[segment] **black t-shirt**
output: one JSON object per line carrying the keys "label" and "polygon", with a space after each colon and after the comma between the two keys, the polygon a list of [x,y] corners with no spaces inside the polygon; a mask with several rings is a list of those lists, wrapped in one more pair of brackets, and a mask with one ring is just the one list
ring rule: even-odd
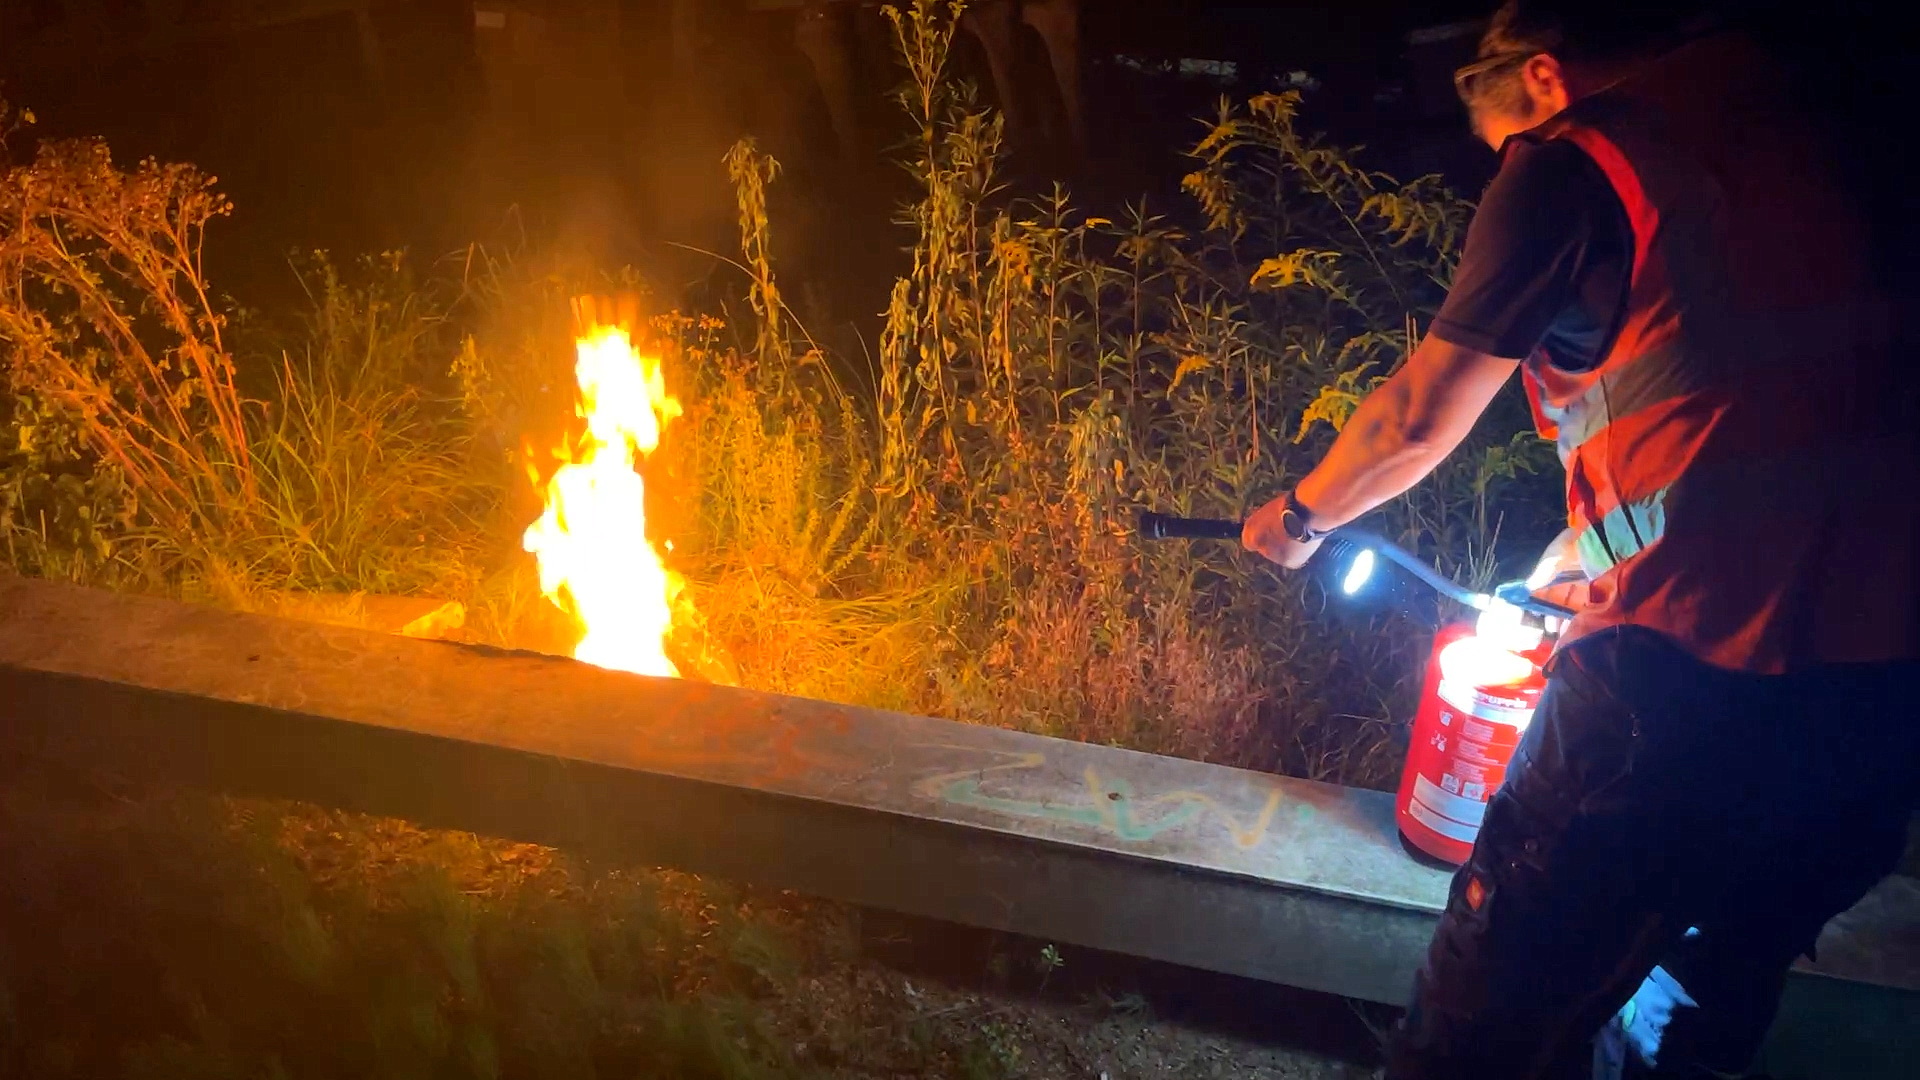
{"label": "black t-shirt", "polygon": [[1581,372],[1597,365],[1619,329],[1631,273],[1633,241],[1623,205],[1596,163],[1579,147],[1562,139],[1537,143],[1515,138],[1506,149],[1507,158],[1487,190],[1472,221],[1454,283],[1430,331],[1444,341],[1502,358],[1523,359],[1540,345],[1557,368]]}

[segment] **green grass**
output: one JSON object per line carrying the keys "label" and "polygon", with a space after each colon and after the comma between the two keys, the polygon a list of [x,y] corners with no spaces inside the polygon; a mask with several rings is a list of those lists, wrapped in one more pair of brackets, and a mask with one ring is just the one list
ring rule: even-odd
{"label": "green grass", "polygon": [[[592,1076],[774,1077],[794,1071],[756,1023],[754,1002],[793,980],[804,962],[793,915],[684,875],[585,868],[550,850],[285,804],[29,784],[9,789],[0,807],[0,862],[10,868],[0,898],[5,935],[0,1065],[16,1076],[391,1077]],[[808,934],[817,953],[827,921],[812,920]]]}

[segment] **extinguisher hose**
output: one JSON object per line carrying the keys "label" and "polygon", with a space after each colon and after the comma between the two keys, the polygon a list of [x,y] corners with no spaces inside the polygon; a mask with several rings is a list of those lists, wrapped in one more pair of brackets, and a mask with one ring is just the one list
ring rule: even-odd
{"label": "extinguisher hose", "polygon": [[1491,598],[1486,594],[1474,592],[1443,576],[1428,564],[1378,534],[1368,530],[1346,527],[1332,531],[1328,536],[1323,549],[1332,549],[1332,554],[1343,560],[1361,549],[1370,549],[1378,556],[1394,562],[1436,592],[1462,605],[1481,610],[1490,606]]}
{"label": "extinguisher hose", "polygon": [[[1337,558],[1344,559],[1362,549],[1368,549],[1400,566],[1424,584],[1457,603],[1481,611],[1490,606],[1492,598],[1486,594],[1476,593],[1443,576],[1422,560],[1376,533],[1350,525],[1330,531],[1324,546]],[[1209,539],[1240,540],[1243,528],[1242,522],[1221,519],[1187,518],[1145,512],[1139,518],[1139,533],[1150,539]]]}

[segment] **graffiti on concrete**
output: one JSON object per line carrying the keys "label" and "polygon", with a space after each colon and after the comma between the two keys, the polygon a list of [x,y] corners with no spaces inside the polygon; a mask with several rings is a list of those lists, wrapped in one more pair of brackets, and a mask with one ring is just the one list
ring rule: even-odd
{"label": "graffiti on concrete", "polygon": [[[1126,778],[1104,776],[1091,764],[1084,769],[1080,788],[1037,795],[1006,779],[1045,768],[1048,763],[1042,752],[985,751],[1005,760],[998,764],[942,773],[919,781],[913,786],[917,795],[948,804],[986,810],[1011,817],[1095,829],[1127,842],[1145,843],[1178,829],[1218,824],[1242,850],[1254,848],[1264,840],[1287,800],[1277,784],[1270,788],[1258,809],[1248,812],[1227,807],[1214,796],[1195,790],[1177,790],[1142,796]],[[1295,801],[1289,812],[1302,821],[1315,815],[1312,805]],[[941,746],[946,751],[980,751],[979,747]]]}

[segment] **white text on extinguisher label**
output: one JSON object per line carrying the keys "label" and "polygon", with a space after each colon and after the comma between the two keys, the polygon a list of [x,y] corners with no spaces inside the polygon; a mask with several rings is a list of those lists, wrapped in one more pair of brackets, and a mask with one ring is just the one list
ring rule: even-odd
{"label": "white text on extinguisher label", "polygon": [[1494,697],[1470,685],[1442,680],[1438,688],[1438,695],[1443,702],[1477,719],[1524,729],[1531,717],[1533,707],[1521,701]]}
{"label": "white text on extinguisher label", "polygon": [[1424,776],[1416,776],[1413,798],[1416,804],[1422,805],[1451,820],[1477,828],[1482,821],[1486,810],[1485,795],[1478,799],[1457,795],[1444,790]]}

